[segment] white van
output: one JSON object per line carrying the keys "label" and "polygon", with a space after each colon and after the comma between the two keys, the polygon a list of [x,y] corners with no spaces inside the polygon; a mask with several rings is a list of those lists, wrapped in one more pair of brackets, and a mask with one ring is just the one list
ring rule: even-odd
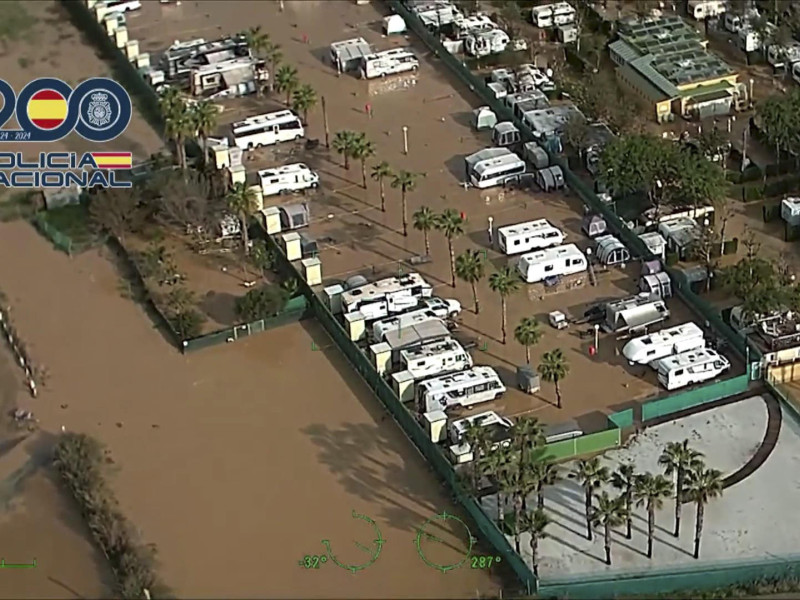
{"label": "white van", "polygon": [[262,190],[263,196],[270,196],[290,192],[316,188],[319,184],[319,174],[311,170],[304,163],[296,163],[275,168],[260,170],[258,174]]}
{"label": "white van", "polygon": [[658,363],[658,380],[666,389],[672,391],[693,384],[699,383],[713,379],[726,371],[731,367],[728,359],[712,349],[706,348],[701,350],[691,351],[662,359]]}
{"label": "white van", "polygon": [[110,12],[127,12],[141,9],[142,5],[140,0],[106,0],[104,3],[105,8]]}
{"label": "white van", "polygon": [[638,364],[648,364],[657,368],[656,361],[669,356],[704,348],[705,344],[704,334],[701,328],[693,322],[688,322],[631,340],[622,348],[622,353],[631,365]]}
{"label": "white van", "polygon": [[517,268],[524,281],[528,283],[538,283],[550,277],[571,275],[586,271],[588,267],[588,262],[585,256],[575,244],[568,244],[526,254],[520,257]]}
{"label": "white van", "polygon": [[536,220],[497,228],[498,247],[507,255],[513,255],[551,247],[561,245],[566,237],[564,233],[545,219]]}
{"label": "white van", "polygon": [[[493,411],[487,411],[468,417],[452,421],[448,423],[447,430],[449,442],[454,445],[459,445],[464,443],[464,435],[471,425],[476,425],[481,428],[487,430],[487,437],[492,443],[492,450],[500,446],[507,447],[511,444],[511,431],[513,424],[511,420],[498,414]],[[471,448],[467,448],[466,451],[471,453]]]}
{"label": "white van", "polygon": [[486,366],[474,366],[469,370],[437,377],[420,382],[416,387],[416,393],[417,407],[420,414],[438,410],[442,411],[461,406],[468,407],[476,404],[494,400],[505,394],[506,388],[499,376],[493,368]]}
{"label": "white van", "polygon": [[454,338],[446,338],[441,340],[436,340],[405,350],[400,351],[400,361],[404,369],[410,373],[415,380],[419,380],[440,375],[467,370],[473,366],[472,356]]}
{"label": "white van", "polygon": [[690,16],[699,21],[709,18],[716,17],[725,13],[727,9],[725,0],[688,0],[688,12]]}
{"label": "white van", "polygon": [[416,56],[409,50],[405,48],[396,48],[367,55],[362,58],[360,73],[363,79],[371,79],[381,77],[392,74],[417,71],[419,67],[419,62]]}
{"label": "white van", "polygon": [[465,160],[468,178],[470,183],[479,189],[483,189],[506,184],[517,179],[527,171],[527,165],[518,155],[504,148],[492,148],[487,150],[496,151],[489,154],[485,149],[467,157]]}

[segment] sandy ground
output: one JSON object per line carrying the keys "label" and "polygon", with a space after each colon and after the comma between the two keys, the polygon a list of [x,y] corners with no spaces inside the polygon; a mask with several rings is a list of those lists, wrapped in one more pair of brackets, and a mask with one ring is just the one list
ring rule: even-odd
{"label": "sandy ground", "polygon": [[[800,451],[800,427],[791,415],[784,412],[783,427],[776,447],[764,465],[748,478],[725,491],[722,497],[711,502],[706,510],[701,559],[707,561],[754,559],[789,554],[796,551],[795,522],[792,518],[800,484],[797,476]],[[684,505],[682,530],[679,540],[671,536],[675,504],[668,500],[656,515],[656,529],[653,561],[646,559],[646,511],[642,508],[636,509],[632,541],[625,540],[623,527],[612,533],[612,567],[605,566],[602,531],[590,542],[586,540],[582,490],[573,480],[565,480],[547,491],[546,507],[553,520],[549,538],[540,543],[542,578],[546,581],[583,574],[611,574],[622,571],[696,564],[692,557],[695,509],[692,505]],[[763,400],[758,396],[651,428],[638,436],[628,447],[605,454],[603,461],[611,470],[624,461],[632,461],[640,471],[661,472],[656,463],[665,444],[688,438],[693,447],[704,453],[709,467],[719,469],[726,475],[738,470],[756,451],[766,429],[767,415]],[[489,506],[493,504],[492,498],[483,500]],[[527,535],[522,543],[527,546]]]}
{"label": "sandy ground", "polygon": [[[125,513],[141,530],[144,541],[158,546],[165,581],[182,597],[469,597],[494,591],[500,586],[488,573],[466,569],[445,575],[423,564],[415,550],[416,527],[435,513],[455,510],[424,463],[371,396],[316,324],[297,324],[230,345],[183,357],[167,346],[140,307],[118,296],[113,266],[93,251],[72,259],[55,252],[25,223],[14,223],[0,227],[0,255],[22,252],[26,260],[0,262],[0,278],[33,354],[50,371],[50,379],[37,400],[20,402],[34,408],[44,431],[72,430],[88,432],[107,444],[118,468],[111,481]],[[375,520],[386,543],[376,564],[355,575],[328,563],[321,570],[301,570],[297,562],[306,554],[323,553],[322,539],[329,539],[339,561],[364,562],[353,540],[368,546],[374,533],[350,514],[354,510]],[[435,560],[452,562],[465,544],[457,529],[441,536],[449,545],[434,549]],[[30,545],[51,543],[31,536]],[[29,276],[31,272],[48,274],[46,280]],[[312,340],[323,351],[312,351]]]}

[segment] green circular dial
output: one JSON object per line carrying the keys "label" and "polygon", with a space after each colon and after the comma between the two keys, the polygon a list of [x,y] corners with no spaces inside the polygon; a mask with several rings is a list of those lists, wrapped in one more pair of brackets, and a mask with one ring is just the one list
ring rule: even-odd
{"label": "green circular dial", "polygon": [[[443,512],[428,519],[419,527],[415,542],[418,554],[425,564],[444,573],[458,568],[464,565],[469,559],[476,540],[472,537],[471,532],[462,519],[447,512]],[[458,532],[458,536],[466,541],[467,546],[461,559],[450,564],[438,564],[428,557],[425,549],[430,544],[436,544],[451,547],[450,543],[436,535],[436,529],[442,529],[447,525],[453,526]]]}
{"label": "green circular dial", "polygon": [[374,520],[353,510],[351,518],[363,521],[371,526],[373,533],[373,538],[368,546],[359,542],[354,542],[355,546],[366,554],[366,559],[364,563],[352,565],[344,563],[338,559],[332,549],[330,541],[326,539],[321,540],[331,561],[338,566],[351,572],[355,573],[372,565],[379,557],[382,547],[386,540],[382,538],[381,532]]}

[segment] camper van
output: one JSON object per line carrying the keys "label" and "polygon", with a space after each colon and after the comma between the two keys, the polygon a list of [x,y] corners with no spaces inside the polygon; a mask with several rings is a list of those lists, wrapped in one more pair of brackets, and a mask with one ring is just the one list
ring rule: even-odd
{"label": "camper van", "polygon": [[305,164],[300,163],[296,163],[275,168],[267,169],[258,171],[258,175],[261,185],[263,196],[270,196],[288,192],[299,191],[318,187],[319,183],[319,175],[315,172],[309,169]]}
{"label": "camper van", "polygon": [[[498,414],[493,411],[487,411],[465,418],[451,421],[447,426],[448,441],[455,446],[464,443],[464,435],[472,425],[476,425],[481,428],[486,430],[487,438],[492,444],[491,449],[493,450],[501,446],[508,447],[511,442],[511,431],[513,424],[511,420]],[[467,451],[471,451],[470,447]]]}
{"label": "camper van", "polygon": [[774,70],[782,70],[800,61],[800,43],[795,42],[790,44],[784,45],[773,44],[768,47],[767,56],[768,63],[772,66]]}
{"label": "camper van", "polygon": [[467,175],[470,183],[477,188],[483,189],[506,184],[519,179],[526,171],[526,163],[516,154],[505,148],[494,148],[483,150],[469,156],[465,159]]}
{"label": "camper van", "polygon": [[418,410],[421,414],[438,410],[444,410],[460,406],[469,407],[479,403],[492,401],[503,395],[506,389],[499,376],[493,368],[486,366],[474,366],[469,370],[437,377],[420,382],[416,387],[416,398]]}
{"label": "camper van", "polygon": [[447,338],[442,340],[437,340],[423,344],[414,348],[400,351],[400,360],[403,368],[409,372],[416,381],[427,378],[470,369],[473,365],[472,357],[454,338]]}
{"label": "camper van", "polygon": [[275,112],[263,114],[247,118],[245,120],[233,123],[232,127],[233,141],[235,145],[243,150],[248,150],[281,142],[300,139],[305,135],[304,128],[300,119],[292,110],[283,110]]}
{"label": "camper van", "polygon": [[342,293],[342,307],[345,314],[360,312],[369,320],[380,318],[389,314],[402,312],[418,305],[420,299],[432,297],[432,286],[428,283],[417,273],[409,273],[401,276],[387,278],[350,289]]}
{"label": "camper van", "polygon": [[526,283],[534,283],[541,282],[550,277],[566,276],[576,274],[587,270],[588,262],[585,256],[575,244],[567,244],[522,255],[517,264],[517,269]]}
{"label": "camper van", "polygon": [[538,220],[501,227],[497,229],[498,247],[507,255],[513,255],[547,248],[553,246],[561,245],[566,237],[564,233],[545,219]]}
{"label": "camper van", "polygon": [[725,0],[689,0],[687,8],[690,16],[696,20],[701,21],[710,18],[716,17],[725,13],[727,9]]}
{"label": "camper van", "polygon": [[658,361],[658,380],[666,389],[672,391],[693,384],[704,382],[719,376],[730,368],[730,361],[711,348],[699,349],[664,358]]}
{"label": "camper van", "polygon": [[607,303],[605,307],[605,317],[601,325],[604,332],[622,334],[620,333],[643,331],[649,327],[662,322],[669,318],[670,313],[663,300],[650,297],[648,293],[639,295]]}
{"label": "camper van", "polygon": [[363,57],[360,71],[362,79],[371,79],[410,71],[413,72],[419,68],[419,62],[416,56],[409,50],[405,48],[395,48],[389,50],[367,55]]}
{"label": "camper van", "polygon": [[688,322],[631,340],[622,348],[622,353],[631,365],[638,364],[649,364],[657,369],[657,361],[668,356],[705,348],[705,339],[702,329],[693,322]]}

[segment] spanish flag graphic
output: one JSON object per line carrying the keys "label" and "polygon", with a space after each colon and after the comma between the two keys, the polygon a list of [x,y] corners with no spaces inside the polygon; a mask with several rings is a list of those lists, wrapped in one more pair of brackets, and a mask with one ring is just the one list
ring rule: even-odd
{"label": "spanish flag graphic", "polygon": [[118,152],[92,152],[91,155],[99,169],[130,169],[132,166],[132,153]]}
{"label": "spanish flag graphic", "polygon": [[50,130],[54,129],[61,125],[67,117],[68,107],[66,98],[58,92],[53,90],[48,89],[39,91],[32,96],[27,108],[27,115],[31,122],[37,127],[41,129]]}

